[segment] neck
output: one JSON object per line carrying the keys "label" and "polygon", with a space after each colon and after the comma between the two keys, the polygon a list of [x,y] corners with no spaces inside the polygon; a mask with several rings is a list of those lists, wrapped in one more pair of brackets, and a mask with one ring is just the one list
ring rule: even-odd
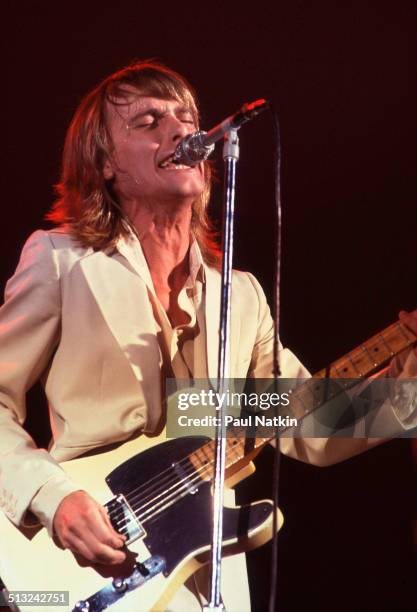
{"label": "neck", "polygon": [[123,207],[136,231],[149,267],[155,287],[171,287],[184,282],[188,274],[188,252],[190,244],[190,233],[192,209],[190,203],[184,203],[168,207],[166,203],[139,204],[131,202]]}

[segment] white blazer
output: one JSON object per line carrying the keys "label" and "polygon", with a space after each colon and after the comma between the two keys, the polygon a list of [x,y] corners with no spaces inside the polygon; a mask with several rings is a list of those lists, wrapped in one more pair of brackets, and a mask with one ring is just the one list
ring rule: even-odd
{"label": "white blazer", "polygon": [[[0,311],[0,506],[12,521],[19,525],[30,508],[50,530],[54,512],[63,497],[80,487],[71,482],[57,462],[70,459],[96,447],[127,439],[137,432],[154,432],[162,418],[160,374],[162,359],[148,292],[154,289],[147,264],[137,240],[121,240],[115,249],[100,252],[78,246],[64,230],[36,231],[25,244],[15,275],[7,283],[4,304]],[[232,288],[231,375],[236,378],[272,376],[273,323],[264,293],[255,278],[249,273],[234,271]],[[288,439],[282,439],[282,450],[293,457],[319,464],[330,464],[362,451],[378,441],[359,439]],[[32,439],[21,427],[26,415],[25,393],[39,378],[43,379],[49,404],[53,436],[49,451],[36,449]],[[217,374],[220,280],[219,272],[205,265],[206,291],[205,305],[207,360],[209,377],[215,378]],[[282,376],[290,378],[306,377],[309,373],[288,349],[280,349]]]}

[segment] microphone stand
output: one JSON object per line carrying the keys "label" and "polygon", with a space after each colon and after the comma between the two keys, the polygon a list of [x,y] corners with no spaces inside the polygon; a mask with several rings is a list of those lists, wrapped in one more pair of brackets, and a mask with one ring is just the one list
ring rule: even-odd
{"label": "microphone stand", "polygon": [[[218,371],[218,379],[217,384],[219,394],[225,393],[226,387],[226,381],[230,376],[230,330],[232,269],[235,191],[236,168],[239,157],[239,142],[237,129],[231,129],[225,134],[223,151],[224,169],[223,220],[221,300],[220,319]],[[223,525],[223,506],[226,451],[225,402],[221,402],[219,414],[219,424],[216,428],[214,469],[211,560],[210,581],[210,600],[203,608],[204,611],[224,611],[225,607],[221,600],[221,569]]]}

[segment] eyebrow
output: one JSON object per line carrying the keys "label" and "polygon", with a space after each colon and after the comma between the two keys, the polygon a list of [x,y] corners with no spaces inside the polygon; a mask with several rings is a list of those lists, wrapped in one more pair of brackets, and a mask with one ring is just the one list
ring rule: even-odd
{"label": "eyebrow", "polygon": [[[142,110],[135,114],[132,118],[128,120],[128,125],[132,125],[139,119],[147,115],[154,114],[160,116],[164,116],[168,112],[166,107],[162,108],[149,107],[148,109]],[[193,116],[193,114],[190,108],[184,105],[183,106],[177,107],[174,111],[176,115],[188,113]]]}

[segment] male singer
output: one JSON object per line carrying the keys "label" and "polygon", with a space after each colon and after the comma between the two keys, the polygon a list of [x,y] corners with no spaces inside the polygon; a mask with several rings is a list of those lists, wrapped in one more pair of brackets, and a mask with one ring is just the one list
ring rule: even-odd
{"label": "male singer", "polygon": [[[209,162],[190,167],[172,162],[172,156],[181,139],[198,128],[199,120],[195,94],[181,75],[154,63],[135,63],[110,76],[84,98],[73,118],[66,137],[59,194],[49,218],[56,223],[56,230],[34,232],[25,245],[15,274],[7,284],[4,305],[0,312],[0,502],[8,518],[17,525],[39,522],[57,536],[62,545],[92,563],[119,564],[125,559],[124,538],[113,528],[104,508],[67,476],[58,464],[92,449],[156,431],[163,423],[162,401],[166,377],[193,379],[216,375],[220,275],[218,250],[207,214],[211,177]],[[233,272],[231,376],[236,377],[271,377],[272,371],[273,324],[262,288],[250,273]],[[293,457],[321,465],[336,462],[370,448],[376,439],[283,439],[282,450]],[[49,403],[53,437],[48,451],[36,449],[30,436],[23,430],[26,391],[42,377]],[[236,583],[245,572],[243,556],[225,560],[223,595],[228,612],[250,610],[246,581]],[[199,610],[207,593],[198,576],[187,581],[174,598],[170,610]],[[293,378],[309,376],[304,367],[288,349],[280,350],[282,376]],[[416,372],[416,356],[411,349],[396,365],[399,376]],[[417,318],[403,313],[403,322],[417,333]],[[401,431],[400,418],[391,410],[392,425]]]}

